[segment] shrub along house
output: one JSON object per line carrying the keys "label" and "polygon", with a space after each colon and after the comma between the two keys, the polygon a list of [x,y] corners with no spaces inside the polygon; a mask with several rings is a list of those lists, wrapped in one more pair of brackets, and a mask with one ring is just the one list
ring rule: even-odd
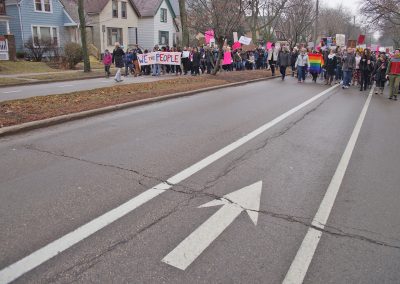
{"label": "shrub along house", "polygon": [[140,17],[138,31],[138,42],[141,47],[147,49],[151,49],[155,46],[173,46],[177,44],[177,33],[180,31],[176,21],[176,15],[171,5],[170,0],[132,0],[139,11]]}
{"label": "shrub along house", "polygon": [[69,41],[69,36],[66,36],[67,32],[67,26],[76,25],[65,9],[62,3],[58,0],[5,0],[8,16],[11,18],[9,24],[11,33],[15,36],[15,43],[18,51],[22,51],[26,50],[24,44],[31,39],[38,41],[45,40],[50,41],[57,48],[62,49],[65,43]]}

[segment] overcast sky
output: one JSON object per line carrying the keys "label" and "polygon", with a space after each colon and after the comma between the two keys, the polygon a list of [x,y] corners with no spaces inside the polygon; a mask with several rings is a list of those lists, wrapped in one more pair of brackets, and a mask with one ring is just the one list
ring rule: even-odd
{"label": "overcast sky", "polygon": [[323,6],[336,7],[340,5],[341,3],[344,7],[348,7],[350,10],[349,12],[353,15],[358,15],[359,13],[360,0],[320,0]]}

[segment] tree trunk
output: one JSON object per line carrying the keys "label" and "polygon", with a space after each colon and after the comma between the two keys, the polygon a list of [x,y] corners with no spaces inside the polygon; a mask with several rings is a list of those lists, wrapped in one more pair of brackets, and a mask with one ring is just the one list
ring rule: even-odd
{"label": "tree trunk", "polygon": [[78,0],[78,11],[80,23],[80,27],[81,37],[83,56],[84,68],[84,72],[90,72],[91,70],[90,63],[87,46],[86,31],[86,24],[83,0]]}
{"label": "tree trunk", "polygon": [[189,46],[189,35],[187,23],[187,18],[186,5],[186,0],[179,0],[179,5],[181,22],[182,30],[182,46]]}
{"label": "tree trunk", "polygon": [[219,37],[217,38],[218,48],[218,58],[213,70],[212,70],[211,74],[214,75],[216,75],[218,72],[220,67],[220,63],[222,58],[223,52],[223,46],[225,41],[223,37]]}

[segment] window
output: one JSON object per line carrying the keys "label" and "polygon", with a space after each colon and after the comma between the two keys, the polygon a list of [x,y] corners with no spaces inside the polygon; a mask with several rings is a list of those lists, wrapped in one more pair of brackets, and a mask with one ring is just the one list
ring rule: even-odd
{"label": "window", "polygon": [[113,0],[112,3],[112,17],[114,18],[118,18],[118,2],[115,0]]}
{"label": "window", "polygon": [[6,13],[5,0],[0,0],[0,15],[6,15]]}
{"label": "window", "polygon": [[159,45],[163,45],[164,46],[169,45],[169,32],[167,31],[159,31]]}
{"label": "window", "polygon": [[123,44],[122,29],[120,28],[107,28],[108,46],[112,46],[116,43],[114,42],[119,42],[122,46]]}
{"label": "window", "polygon": [[51,40],[54,45],[58,46],[59,38],[58,33],[58,29],[57,27],[39,26],[32,26],[32,36],[35,44],[39,43],[40,40]]}
{"label": "window", "polygon": [[38,12],[44,12],[51,13],[52,11],[52,9],[51,0],[34,0],[35,6],[35,11]]}
{"label": "window", "polygon": [[166,24],[167,20],[167,9],[163,8],[161,8],[160,11],[161,18],[161,22],[165,22]]}
{"label": "window", "polygon": [[123,19],[127,19],[127,3],[125,2],[121,2],[121,16]]}

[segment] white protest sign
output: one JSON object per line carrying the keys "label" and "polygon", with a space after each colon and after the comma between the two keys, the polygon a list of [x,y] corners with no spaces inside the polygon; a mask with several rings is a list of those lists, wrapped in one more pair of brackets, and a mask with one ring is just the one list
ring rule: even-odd
{"label": "white protest sign", "polygon": [[182,56],[182,58],[188,58],[190,55],[190,51],[183,51]]}
{"label": "white protest sign", "polygon": [[156,64],[169,65],[180,65],[181,63],[181,53],[179,52],[151,52],[153,53],[142,54],[138,54],[138,59],[141,66]]}
{"label": "white protest sign", "polygon": [[336,34],[336,45],[339,46],[345,46],[346,42],[345,44],[345,35],[343,34]]}
{"label": "white protest sign", "polygon": [[240,43],[244,45],[250,45],[250,44],[252,40],[253,39],[243,36],[241,36],[239,40]]}
{"label": "white protest sign", "polygon": [[237,32],[233,32],[234,43],[235,42],[239,41],[238,40],[238,33]]}

